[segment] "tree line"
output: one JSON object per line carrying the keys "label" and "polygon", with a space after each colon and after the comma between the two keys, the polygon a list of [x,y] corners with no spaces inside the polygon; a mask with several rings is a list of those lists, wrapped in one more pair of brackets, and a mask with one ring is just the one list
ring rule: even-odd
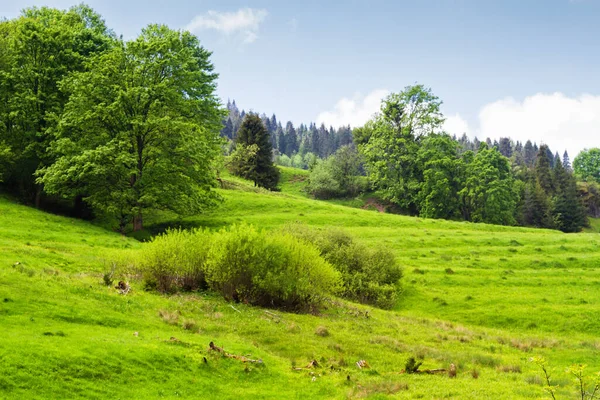
{"label": "tree line", "polygon": [[[336,152],[342,146],[352,144],[352,130],[350,126],[344,126],[336,128],[327,127],[322,123],[319,127],[313,122],[306,124],[302,123],[297,128],[290,120],[284,125],[277,118],[275,114],[269,117],[263,113],[259,115],[268,133],[276,162],[281,165],[307,169],[318,158],[325,158]],[[222,135],[233,143],[247,113],[244,109],[240,111],[234,100],[227,103],[228,116],[223,119]]]}
{"label": "tree line", "polygon": [[43,7],[25,9],[17,18],[0,21],[0,172],[3,190],[37,206],[55,203],[74,208],[81,215],[87,211],[114,220],[122,231],[130,225],[136,230],[142,229],[144,211],[151,209],[169,210],[180,214],[195,213],[213,205],[219,198],[212,189],[216,180],[214,163],[220,157],[222,141],[219,136],[221,121],[225,114],[215,93],[217,75],[210,60],[211,53],[201,46],[197,38],[188,32],[172,30],[163,25],[148,25],[135,40],[123,40],[107,27],[100,15],[86,5],[80,5],[66,10]]}
{"label": "tree line", "polygon": [[560,229],[565,232],[577,232],[587,223],[585,211],[567,154],[562,159],[543,144],[538,149],[529,141],[522,145],[505,138],[496,143],[471,141],[464,136],[459,140],[442,132],[444,117],[440,110],[441,101],[426,87],[416,85],[408,87],[402,92],[389,95],[382,103],[380,112],[362,127],[354,130],[354,140],[363,158],[370,183],[385,199],[396,205],[405,213],[430,218],[452,219],[508,225],[518,225]]}

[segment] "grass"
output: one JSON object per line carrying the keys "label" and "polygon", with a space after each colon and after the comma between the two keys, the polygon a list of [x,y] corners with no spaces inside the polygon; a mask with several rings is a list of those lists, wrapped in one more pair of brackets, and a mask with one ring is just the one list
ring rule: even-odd
{"label": "grass", "polygon": [[[232,305],[209,293],[167,296],[142,291],[141,283],[131,279],[132,292],[125,296],[103,283],[103,273],[110,269],[110,260],[122,254],[143,250],[144,244],[85,222],[42,213],[0,198],[0,398],[105,398],[118,393],[118,398],[183,398],[202,397],[235,398],[420,398],[493,399],[544,398],[539,370],[527,360],[536,354],[546,357],[561,388],[558,397],[572,397],[576,390],[563,369],[573,363],[587,363],[589,372],[600,370],[598,330],[600,306],[600,237],[591,233],[567,235],[560,232],[403,217],[308,199],[300,190],[304,171],[283,168],[282,193],[271,193],[255,188],[242,180],[225,177],[231,189],[219,190],[226,202],[211,213],[182,219],[163,213],[148,216],[149,232],[157,231],[168,225],[219,227],[244,221],[269,229],[298,220],[317,227],[338,226],[347,229],[367,244],[380,244],[393,249],[404,268],[403,293],[395,310],[387,312],[338,300],[319,315],[291,314],[239,304]],[[420,369],[447,368],[453,362],[458,368],[458,376],[400,374],[410,356],[424,362]],[[230,353],[263,360],[263,364],[247,363],[215,354],[207,349],[211,340]],[[300,370],[291,369],[306,366],[315,359],[320,367]],[[365,359],[372,368],[359,369],[355,362]]]}

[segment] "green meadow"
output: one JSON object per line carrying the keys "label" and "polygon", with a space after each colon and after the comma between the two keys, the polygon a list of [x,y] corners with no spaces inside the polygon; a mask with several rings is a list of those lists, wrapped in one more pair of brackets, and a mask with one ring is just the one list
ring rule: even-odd
{"label": "green meadow", "polygon": [[[128,276],[132,291],[125,296],[103,282],[115,259],[133,252],[143,252],[145,244],[97,224],[46,214],[0,197],[0,398],[232,398],[322,398],[491,399],[548,398],[540,368],[529,361],[532,356],[546,357],[559,398],[577,398],[577,388],[564,369],[573,364],[585,364],[590,375],[600,370],[600,274],[600,238],[594,229],[577,235],[553,231],[415,218],[377,212],[363,199],[333,202],[310,200],[301,189],[308,175],[304,171],[282,168],[282,192],[267,192],[237,178],[225,176],[225,189],[218,189],[225,202],[219,207],[202,215],[180,219],[164,212],[147,216],[147,237],[169,226],[218,228],[245,222],[269,230],[293,221],[316,227],[341,227],[366,244],[382,244],[394,251],[404,271],[400,301],[391,312],[335,299],[317,315],[288,313],[226,302],[214,294],[202,292],[167,296],[145,291],[141,282]],[[402,374],[410,356],[422,362],[421,370],[458,367],[455,379],[445,374]],[[245,362],[208,350],[211,341],[229,353],[262,362]],[[357,361],[365,360],[370,368],[358,368]],[[315,359],[318,366],[303,369]]]}

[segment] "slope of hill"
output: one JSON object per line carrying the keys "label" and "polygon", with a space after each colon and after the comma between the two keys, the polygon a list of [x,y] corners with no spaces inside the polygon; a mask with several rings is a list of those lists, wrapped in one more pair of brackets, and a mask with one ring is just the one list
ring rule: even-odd
{"label": "slope of hill", "polygon": [[[208,397],[231,398],[381,398],[391,395],[401,398],[513,399],[543,397],[541,372],[527,360],[533,355],[545,355],[556,369],[553,383],[562,385],[561,396],[575,392],[563,368],[573,363],[588,363],[590,372],[599,370],[597,333],[600,328],[600,284],[596,271],[600,255],[600,238],[593,234],[566,235],[559,232],[412,218],[350,208],[303,198],[298,188],[280,193],[265,192],[242,181],[227,178],[230,189],[220,190],[226,202],[211,213],[181,220],[158,214],[148,219],[155,231],[169,224],[216,227],[244,221],[268,229],[296,220],[318,227],[333,225],[346,228],[367,244],[384,244],[395,251],[405,270],[403,297],[393,312],[338,301],[319,315],[298,315],[225,302],[210,294],[163,296],[144,291],[139,282],[131,281],[133,291],[121,296],[113,286],[103,286],[102,274],[110,269],[110,261],[122,253],[143,250],[143,244],[84,222],[42,213],[0,198],[0,385],[0,398],[107,398]],[[423,361],[422,369],[446,368],[453,362],[458,368],[458,376],[400,374],[411,355]],[[263,362],[253,363],[222,357],[207,349],[211,340],[229,352]],[[355,362],[365,359],[371,367],[359,369]],[[295,370],[307,366],[314,359],[319,367]]]}

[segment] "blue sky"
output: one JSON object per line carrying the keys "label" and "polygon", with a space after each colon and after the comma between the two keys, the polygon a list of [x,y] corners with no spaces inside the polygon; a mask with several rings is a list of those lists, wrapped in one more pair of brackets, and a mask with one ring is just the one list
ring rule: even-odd
{"label": "blue sky", "polygon": [[[204,46],[214,52],[212,59],[219,74],[219,96],[235,99],[240,107],[277,115],[280,119],[301,122],[316,120],[330,124],[360,125],[376,110],[382,96],[416,82],[429,86],[444,102],[443,110],[448,117],[447,129],[455,133],[467,132],[471,136],[510,136],[516,139],[532,138],[562,152],[566,147],[572,155],[583,148],[600,146],[600,0],[511,0],[335,1],[229,1],[199,0],[143,1],[89,0],[88,4],[102,14],[110,27],[126,38],[135,37],[143,26],[155,22],[165,23],[174,28],[187,28],[197,34]],[[24,6],[43,5],[65,8],[78,2],[65,0],[1,0],[0,16],[15,17]]]}

